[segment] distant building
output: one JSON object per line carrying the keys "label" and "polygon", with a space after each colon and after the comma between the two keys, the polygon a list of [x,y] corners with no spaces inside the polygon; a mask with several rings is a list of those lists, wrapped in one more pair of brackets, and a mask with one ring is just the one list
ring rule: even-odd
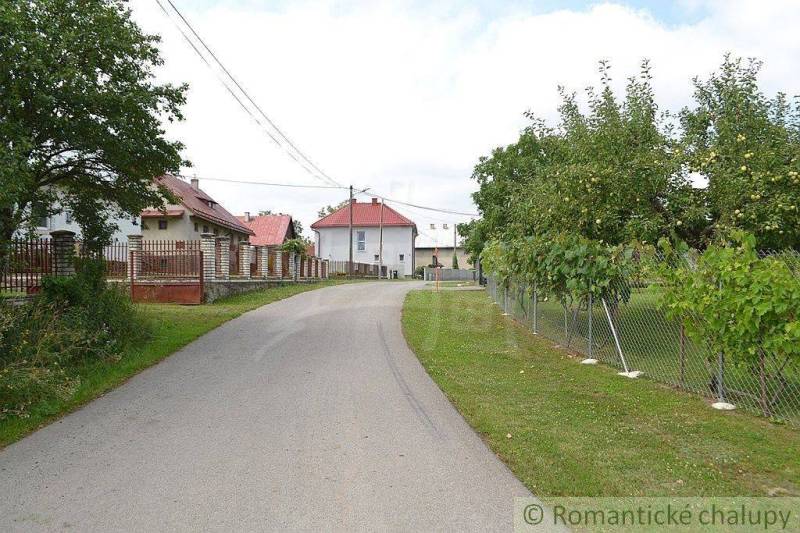
{"label": "distant building", "polygon": [[281,246],[285,241],[296,238],[292,216],[283,214],[251,216],[247,211],[243,216],[237,216],[237,219],[252,230],[254,234],[250,239],[250,244],[258,246]]}
{"label": "distant building", "polygon": [[353,215],[352,252],[353,262],[379,265],[381,243],[381,225],[383,229],[382,264],[389,272],[396,271],[399,276],[412,276],[415,268],[414,250],[417,231],[415,223],[388,206],[384,205],[373,198],[370,202],[360,203],[355,200],[311,225],[315,235],[315,248],[316,256],[334,261],[347,261],[349,257],[349,247],[350,237],[348,229],[350,218],[350,207]]}
{"label": "distant building", "polygon": [[459,268],[474,268],[469,259],[469,255],[465,252],[462,242],[462,236],[458,234],[455,224],[443,223],[434,223],[421,231],[416,243],[415,259],[417,266],[440,266],[444,268],[452,268],[453,255],[455,250]]}
{"label": "distant building", "polygon": [[249,240],[255,233],[246,225],[226,210],[212,198],[199,188],[199,182],[195,177],[188,183],[173,175],[165,175],[155,179],[159,184],[163,185],[177,197],[180,203],[167,205],[162,209],[146,209],[141,214],[141,230],[144,240],[198,240],[203,232],[230,236],[232,245]]}

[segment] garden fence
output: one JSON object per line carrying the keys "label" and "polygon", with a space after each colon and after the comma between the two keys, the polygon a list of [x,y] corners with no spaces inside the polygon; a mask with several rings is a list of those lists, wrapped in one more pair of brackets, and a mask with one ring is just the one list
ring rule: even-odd
{"label": "garden fence", "polygon": [[[657,278],[637,270],[623,281],[619,291],[627,296],[618,302],[598,301],[588,298],[579,302],[563,302],[539,291],[536,287],[513,281],[503,285],[490,276],[487,280],[487,289],[491,297],[506,313],[538,334],[555,342],[560,347],[617,368],[624,372],[640,371],[644,377],[668,384],[679,389],[703,395],[713,400],[731,403],[741,408],[800,426],[800,364],[784,356],[767,353],[764,368],[724,353],[715,353],[707,346],[690,339],[679,322],[668,319],[659,304],[664,285]],[[772,256],[784,262],[796,277],[800,278],[800,253],[790,252],[763,252],[761,256]]]}

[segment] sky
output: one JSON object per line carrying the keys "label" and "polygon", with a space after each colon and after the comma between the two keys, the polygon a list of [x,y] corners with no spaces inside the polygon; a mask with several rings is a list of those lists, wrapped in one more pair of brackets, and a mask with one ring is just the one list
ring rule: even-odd
{"label": "sky", "polygon": [[[475,163],[494,148],[514,142],[527,123],[522,113],[529,110],[555,125],[559,85],[578,92],[598,83],[597,61],[610,60],[615,87],[621,91],[626,78],[637,73],[642,59],[650,59],[657,99],[663,109],[677,110],[691,104],[693,76],[706,77],[719,66],[725,53],[764,60],[760,86],[770,95],[778,91],[800,94],[799,43],[800,0],[705,0],[592,2],[575,0],[440,1],[292,0],[172,0],[238,81],[295,146],[336,182],[370,190],[392,199],[470,213],[477,212],[470,195],[478,187],[470,177]],[[219,182],[203,178],[322,185],[291,159],[238,105],[211,70],[200,60],[154,0],[130,0],[133,17],[147,33],[160,34],[164,64],[156,73],[158,81],[189,84],[184,122],[166,125],[167,136],[185,143],[184,157],[193,164],[182,172],[199,177],[202,188],[234,214],[267,210],[289,213],[303,223],[307,237],[320,207],[347,199],[347,190],[282,188]],[[431,224],[464,222],[470,217],[424,211],[388,203],[416,222],[423,239]]]}

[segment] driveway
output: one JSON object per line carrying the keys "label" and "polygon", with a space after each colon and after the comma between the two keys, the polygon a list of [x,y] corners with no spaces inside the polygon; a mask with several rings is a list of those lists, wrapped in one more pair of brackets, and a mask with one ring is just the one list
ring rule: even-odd
{"label": "driveway", "polygon": [[375,530],[511,530],[513,497],[530,495],[463,420],[424,371],[402,336],[400,318],[405,293],[424,283],[378,282],[336,286],[304,293],[248,313],[211,332],[82,409],[0,451],[0,530],[148,531]]}

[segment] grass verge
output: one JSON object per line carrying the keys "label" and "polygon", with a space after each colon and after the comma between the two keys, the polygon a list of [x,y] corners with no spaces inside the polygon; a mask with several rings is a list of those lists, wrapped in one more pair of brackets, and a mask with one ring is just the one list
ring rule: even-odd
{"label": "grass verge", "polygon": [[617,376],[617,370],[602,365],[589,368],[504,316],[482,291],[411,291],[402,310],[405,337],[432,378],[487,443],[530,490],[541,497],[556,496],[667,496],[800,495],[800,432],[739,412],[714,412],[703,399],[644,379],[632,380]]}
{"label": "grass verge", "polygon": [[169,304],[138,304],[138,309],[151,324],[152,333],[143,345],[130,348],[116,361],[103,360],[90,362],[77,369],[80,385],[75,393],[69,399],[38,403],[30,408],[30,416],[23,418],[8,418],[0,421],[0,448],[61,417],[119,385],[142,370],[158,362],[202,335],[228,321],[250,310],[300,293],[319,288],[349,282],[346,280],[331,280],[322,282],[305,284],[289,284],[221,299],[211,304],[196,306],[185,306]]}

